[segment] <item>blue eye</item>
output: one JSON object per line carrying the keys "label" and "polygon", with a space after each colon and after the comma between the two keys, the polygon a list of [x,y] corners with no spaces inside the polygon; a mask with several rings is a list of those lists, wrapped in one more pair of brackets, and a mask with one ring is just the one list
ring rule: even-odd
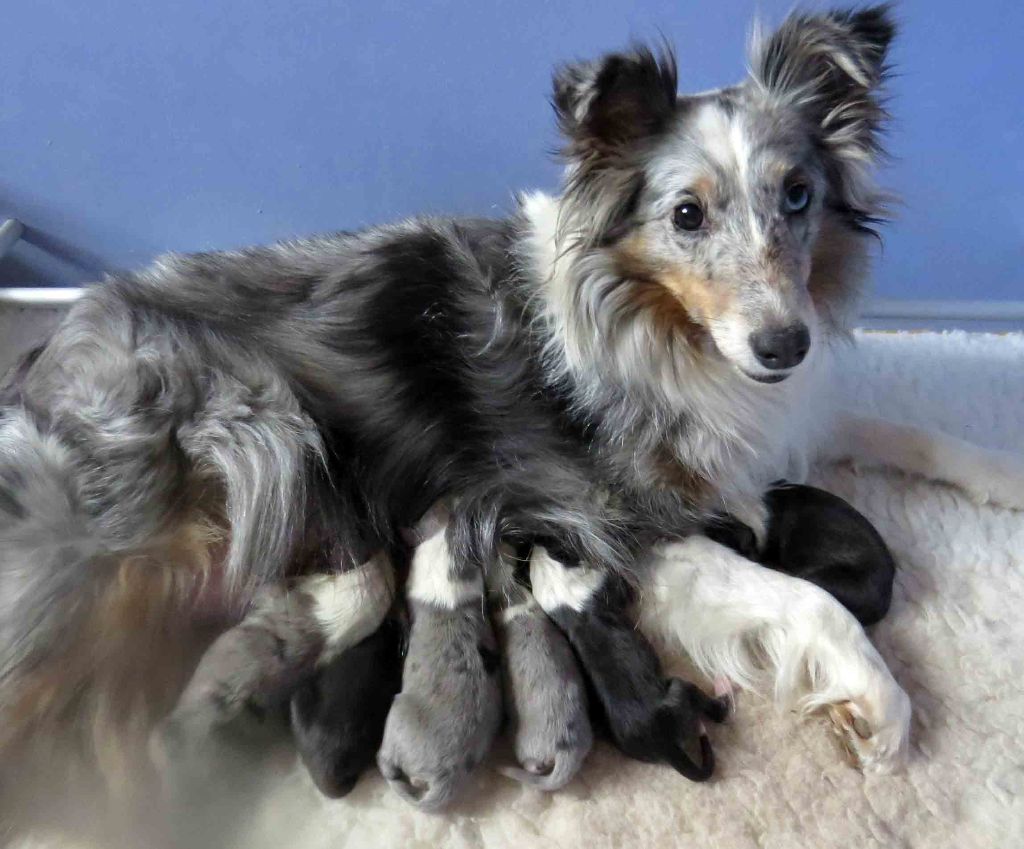
{"label": "blue eye", "polygon": [[808,186],[803,183],[794,183],[786,188],[783,204],[786,214],[797,214],[805,211],[810,202],[810,191]]}

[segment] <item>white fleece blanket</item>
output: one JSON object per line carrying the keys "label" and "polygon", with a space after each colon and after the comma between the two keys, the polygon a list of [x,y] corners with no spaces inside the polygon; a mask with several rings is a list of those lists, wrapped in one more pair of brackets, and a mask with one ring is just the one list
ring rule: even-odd
{"label": "white fleece blanket", "polygon": [[[751,694],[740,694],[737,714],[728,726],[711,729],[719,767],[710,784],[690,784],[666,768],[630,762],[602,744],[570,787],[552,796],[524,788],[484,768],[475,791],[445,815],[421,815],[390,793],[378,775],[366,776],[350,796],[337,802],[320,798],[304,772],[289,762],[267,773],[259,803],[223,844],[251,849],[362,849],[366,847],[565,847],[714,847],[718,849],[804,849],[899,847],[1006,849],[1024,845],[1024,514],[976,505],[952,489],[895,474],[828,468],[816,470],[812,480],[851,501],[873,521],[890,545],[900,565],[892,611],[871,635],[915,706],[911,758],[904,772],[865,776],[846,765],[825,719],[802,720]],[[941,429],[981,444],[1024,452],[1024,336],[927,334],[863,334],[842,359],[841,391],[851,408]]]}

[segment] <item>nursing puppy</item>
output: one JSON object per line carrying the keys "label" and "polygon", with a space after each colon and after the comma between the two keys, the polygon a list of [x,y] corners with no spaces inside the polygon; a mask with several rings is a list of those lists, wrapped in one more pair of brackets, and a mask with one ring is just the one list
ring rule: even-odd
{"label": "nursing puppy", "polygon": [[290,699],[290,721],[296,747],[305,766],[320,791],[329,798],[341,798],[353,789],[363,771],[373,763],[382,741],[386,719],[394,697],[401,688],[405,628],[399,616],[389,615],[375,633],[330,659],[321,661],[313,675],[299,686]]}
{"label": "nursing puppy", "polygon": [[548,618],[526,587],[518,582],[511,558],[504,558],[487,573],[488,599],[501,650],[506,709],[519,767],[501,767],[500,771],[507,776],[546,791],[554,791],[566,785],[578,772],[591,748],[593,739],[589,718],[585,683],[573,653],[564,636]]}
{"label": "nursing puppy", "polygon": [[[389,561],[379,554],[357,568],[334,575],[315,575],[297,580],[292,588],[272,587],[262,591],[243,621],[217,638],[203,656],[172,713],[155,730],[150,743],[151,754],[171,783],[196,780],[209,766],[211,738],[229,733],[243,713],[256,718],[284,718],[291,711],[297,747],[318,786],[337,795],[351,776],[356,776],[372,762],[380,739],[372,740],[375,717],[382,717],[394,689],[388,692],[398,666],[396,629],[380,625],[393,597],[393,578]],[[347,702],[348,712],[328,692],[325,704],[315,682],[336,676],[338,666],[352,673],[356,686],[361,676],[363,701]],[[360,665],[369,655],[388,662],[369,673]],[[354,724],[361,730],[351,738],[342,733]],[[329,752],[318,747],[329,741],[333,744]],[[376,712],[371,705],[373,701],[384,704]],[[390,647],[395,647],[395,657],[387,656]],[[332,782],[335,775],[346,781]]]}
{"label": "nursing puppy", "polygon": [[811,486],[783,483],[773,487],[764,497],[768,512],[767,532],[762,546],[758,546],[753,532],[737,520],[723,519],[708,525],[704,530],[707,536],[768,567],[809,581],[821,587],[834,597],[865,626],[881,621],[890,608],[896,564],[885,542],[871,523],[848,503],[833,494]]}
{"label": "nursing puppy", "polygon": [[295,746],[314,783],[328,798],[340,798],[352,790],[363,772],[373,764],[382,738],[385,719],[393,698],[400,688],[405,625],[400,603],[395,600],[397,578],[393,563],[380,553],[358,569],[335,576],[308,576],[300,585],[315,598],[315,613],[326,644],[313,669],[291,696],[288,713]]}
{"label": "nursing puppy", "polygon": [[436,811],[452,800],[464,787],[470,775],[489,750],[503,717],[497,644],[485,608],[483,576],[480,572],[465,574],[454,570],[443,524],[430,518],[420,526],[420,542],[414,552],[406,594],[411,620],[407,655],[402,672],[402,687],[387,717],[377,766],[389,784],[405,800],[424,811]]}
{"label": "nursing puppy", "polygon": [[172,713],[158,726],[151,739],[151,751],[156,762],[166,770],[198,766],[204,759],[210,736],[227,727],[245,712],[261,718],[281,711],[298,683],[310,673],[324,646],[324,636],[312,612],[311,599],[300,593],[289,593],[283,586],[263,590],[241,623],[222,634],[205,653]]}
{"label": "nursing puppy", "polygon": [[[642,761],[667,763],[694,782],[708,780],[714,771],[714,757],[702,719],[724,722],[731,706],[727,698],[710,698],[693,685],[677,679],[665,679],[655,653],[628,617],[629,595],[608,573],[579,566],[571,569],[553,558],[543,547],[536,546],[531,557],[530,574],[535,599],[564,632],[583,663],[613,742],[628,755]],[[695,754],[687,751],[687,743],[697,738],[699,749]]]}

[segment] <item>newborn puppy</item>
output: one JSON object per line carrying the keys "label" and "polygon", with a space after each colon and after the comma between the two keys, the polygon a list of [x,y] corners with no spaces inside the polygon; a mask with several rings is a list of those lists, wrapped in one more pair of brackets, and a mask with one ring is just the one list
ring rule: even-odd
{"label": "newborn puppy", "polygon": [[[155,732],[150,745],[156,762],[181,769],[198,767],[207,756],[210,735],[229,730],[243,713],[258,719],[287,714],[289,699],[302,682],[316,673],[316,664],[328,662],[377,631],[393,597],[393,580],[389,561],[380,554],[354,570],[329,575],[321,574],[302,578],[291,590],[276,586],[263,590],[242,622],[219,637],[205,653],[172,713]],[[362,761],[362,768],[372,762],[372,752]]]}
{"label": "newborn puppy", "polygon": [[325,637],[312,613],[312,599],[300,593],[290,593],[281,586],[262,591],[242,622],[219,636],[204,654],[172,713],[154,731],[150,740],[150,753],[172,786],[179,781],[192,782],[209,772],[215,766],[209,762],[211,735],[222,736],[242,715],[258,720],[281,713],[292,691],[311,670],[323,647]]}
{"label": "newborn puppy", "polygon": [[498,676],[499,661],[494,636],[484,608],[482,575],[464,581],[449,571],[449,556],[444,527],[433,527],[414,552],[407,589],[411,621],[408,650],[402,677],[402,689],[388,714],[378,764],[383,775],[399,796],[424,811],[438,810],[460,791],[469,775],[487,753],[502,719],[501,691]]}
{"label": "newborn puppy", "polygon": [[396,615],[384,618],[394,599],[394,578],[391,561],[381,553],[356,569],[335,575],[313,575],[302,580],[300,588],[311,600],[312,611],[324,637],[324,647],[312,675],[295,690],[288,709],[295,746],[316,786],[329,798],[339,798],[352,790],[362,772],[373,762],[382,738],[386,714],[401,682],[401,657],[404,629]]}
{"label": "newborn puppy", "polygon": [[503,663],[506,708],[520,768],[501,767],[502,774],[547,791],[554,791],[564,786],[575,776],[591,749],[593,737],[588,717],[585,684],[577,663],[565,638],[548,618],[527,589],[517,582],[511,561],[505,558],[488,573],[488,595],[491,611],[496,622]]}
{"label": "newborn puppy", "polygon": [[[713,774],[714,758],[702,719],[724,722],[730,708],[727,698],[711,698],[693,685],[677,679],[665,680],[655,651],[626,615],[630,600],[626,588],[606,572],[581,566],[569,568],[555,560],[543,547],[534,546],[530,571],[533,593],[540,606],[564,632],[584,667],[614,744],[627,755],[642,761],[667,763],[692,781],[705,781]],[[686,747],[697,749],[695,760]]]}
{"label": "newborn puppy", "polygon": [[768,567],[812,582],[829,592],[864,625],[871,625],[883,618],[890,606],[896,564],[884,541],[870,522],[842,498],[815,487],[783,483],[773,487],[764,498],[769,513],[765,545],[758,550],[751,530],[731,517],[721,517],[705,529],[706,536]]}
{"label": "newborn puppy", "polygon": [[760,559],[766,566],[815,583],[831,594],[864,625],[871,625],[882,619],[889,610],[895,573],[895,562],[885,542],[872,524],[846,501],[826,491],[805,485],[784,484],[773,488],[766,496],[769,515],[766,543]]}
{"label": "newborn puppy", "polygon": [[290,720],[296,747],[315,784],[328,798],[339,798],[351,791],[363,770],[372,763],[381,743],[386,718],[393,699],[401,688],[404,627],[399,618],[392,615],[386,618],[378,630],[352,647],[319,664],[314,675],[297,689],[290,701]]}

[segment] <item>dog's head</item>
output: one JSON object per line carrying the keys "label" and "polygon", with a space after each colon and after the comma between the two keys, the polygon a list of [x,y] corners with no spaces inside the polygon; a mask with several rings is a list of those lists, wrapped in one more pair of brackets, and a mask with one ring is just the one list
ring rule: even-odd
{"label": "dog's head", "polygon": [[814,348],[821,331],[841,323],[864,272],[865,235],[881,209],[868,173],[879,153],[879,134],[885,115],[879,89],[886,76],[886,52],[895,30],[887,7],[791,17],[774,33],[754,36],[748,78],[736,86],[692,96],[678,96],[676,64],[670,52],[641,48],[562,68],[555,77],[554,100],[569,166],[561,223],[575,241],[577,300],[596,326],[587,329],[664,341],[667,334],[717,354],[755,381],[778,382],[790,374]]}

